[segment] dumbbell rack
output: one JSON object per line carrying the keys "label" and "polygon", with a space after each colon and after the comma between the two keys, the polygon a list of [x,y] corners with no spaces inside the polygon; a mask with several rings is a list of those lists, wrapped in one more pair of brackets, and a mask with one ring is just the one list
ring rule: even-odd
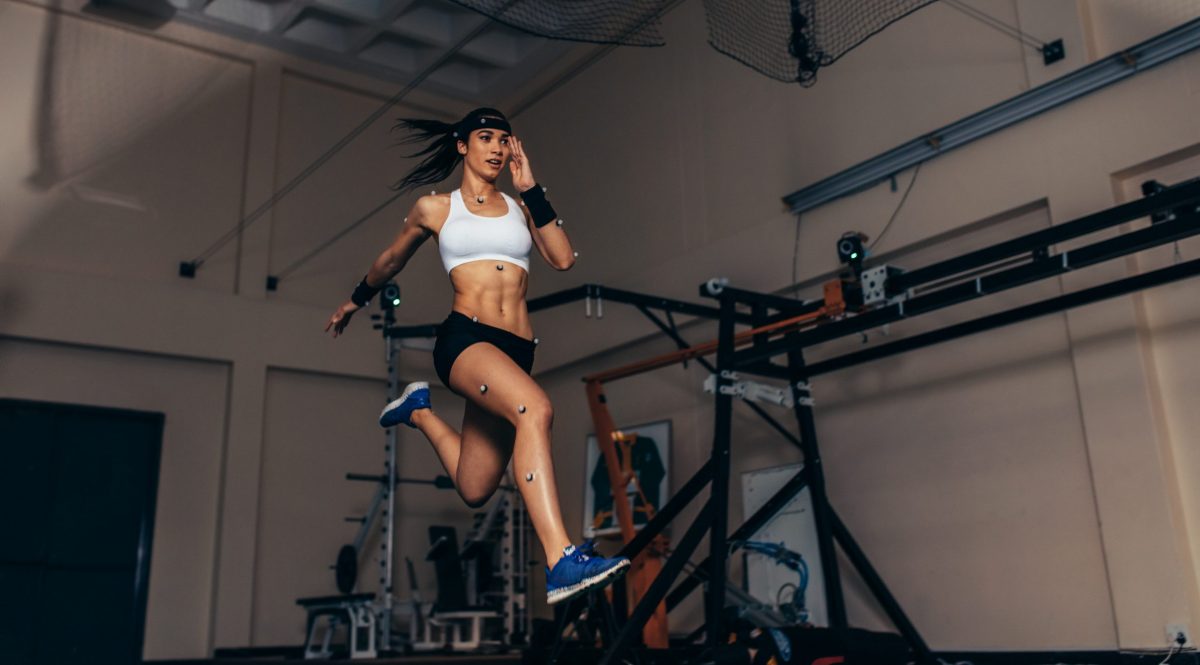
{"label": "dumbbell rack", "polygon": [[500,575],[505,593],[505,600],[503,610],[505,621],[505,633],[511,645],[516,645],[520,636],[526,645],[530,642],[531,618],[527,604],[530,573],[530,563],[533,559],[529,554],[530,532],[531,528],[524,502],[515,491],[502,497],[506,514],[501,541],[501,558]]}

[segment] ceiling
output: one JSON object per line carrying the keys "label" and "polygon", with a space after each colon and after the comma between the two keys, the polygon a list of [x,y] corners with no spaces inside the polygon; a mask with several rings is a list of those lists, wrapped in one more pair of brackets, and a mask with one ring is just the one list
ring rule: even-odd
{"label": "ceiling", "polygon": [[[419,82],[421,89],[476,105],[519,105],[603,47],[542,38],[509,27],[447,0],[166,0],[175,8],[173,19],[331,65],[400,84]],[[109,0],[111,4],[134,3],[140,0]]]}

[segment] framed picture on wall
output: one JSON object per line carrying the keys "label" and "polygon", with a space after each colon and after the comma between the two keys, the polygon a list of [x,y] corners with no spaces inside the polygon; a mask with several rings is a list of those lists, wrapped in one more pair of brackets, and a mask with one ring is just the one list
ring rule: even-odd
{"label": "framed picture on wall", "polygon": [[[632,506],[635,530],[640,528],[665,504],[669,496],[669,455],[671,447],[671,420],[663,420],[642,425],[616,428],[622,433],[637,435],[631,442],[617,444],[618,457],[624,465],[624,455],[629,453],[635,480],[624,489]],[[584,511],[584,536],[588,538],[621,533],[615,512],[610,481],[603,456],[600,451],[594,434],[588,434],[587,441]]]}

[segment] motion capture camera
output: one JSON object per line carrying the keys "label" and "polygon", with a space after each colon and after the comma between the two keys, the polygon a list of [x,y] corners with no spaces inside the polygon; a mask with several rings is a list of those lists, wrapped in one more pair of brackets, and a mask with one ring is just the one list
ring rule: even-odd
{"label": "motion capture camera", "polygon": [[390,310],[400,305],[401,301],[401,295],[399,285],[395,282],[389,282],[382,288],[380,303],[385,310]]}
{"label": "motion capture camera", "polygon": [[867,253],[864,242],[867,237],[860,232],[851,231],[843,234],[837,243],[837,252],[839,261],[851,267],[856,277],[862,273],[863,263]]}

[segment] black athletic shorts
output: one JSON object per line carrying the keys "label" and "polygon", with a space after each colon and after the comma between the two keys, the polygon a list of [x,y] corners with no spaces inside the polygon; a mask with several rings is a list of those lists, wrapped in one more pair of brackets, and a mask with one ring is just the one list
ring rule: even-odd
{"label": "black athletic shorts", "polygon": [[433,353],[433,360],[436,373],[445,386],[456,392],[450,385],[450,374],[452,366],[462,352],[468,347],[477,342],[486,342],[491,343],[507,355],[527,374],[531,373],[536,345],[534,341],[525,339],[515,334],[505,330],[474,321],[470,317],[453,310],[448,317],[440,324]]}

